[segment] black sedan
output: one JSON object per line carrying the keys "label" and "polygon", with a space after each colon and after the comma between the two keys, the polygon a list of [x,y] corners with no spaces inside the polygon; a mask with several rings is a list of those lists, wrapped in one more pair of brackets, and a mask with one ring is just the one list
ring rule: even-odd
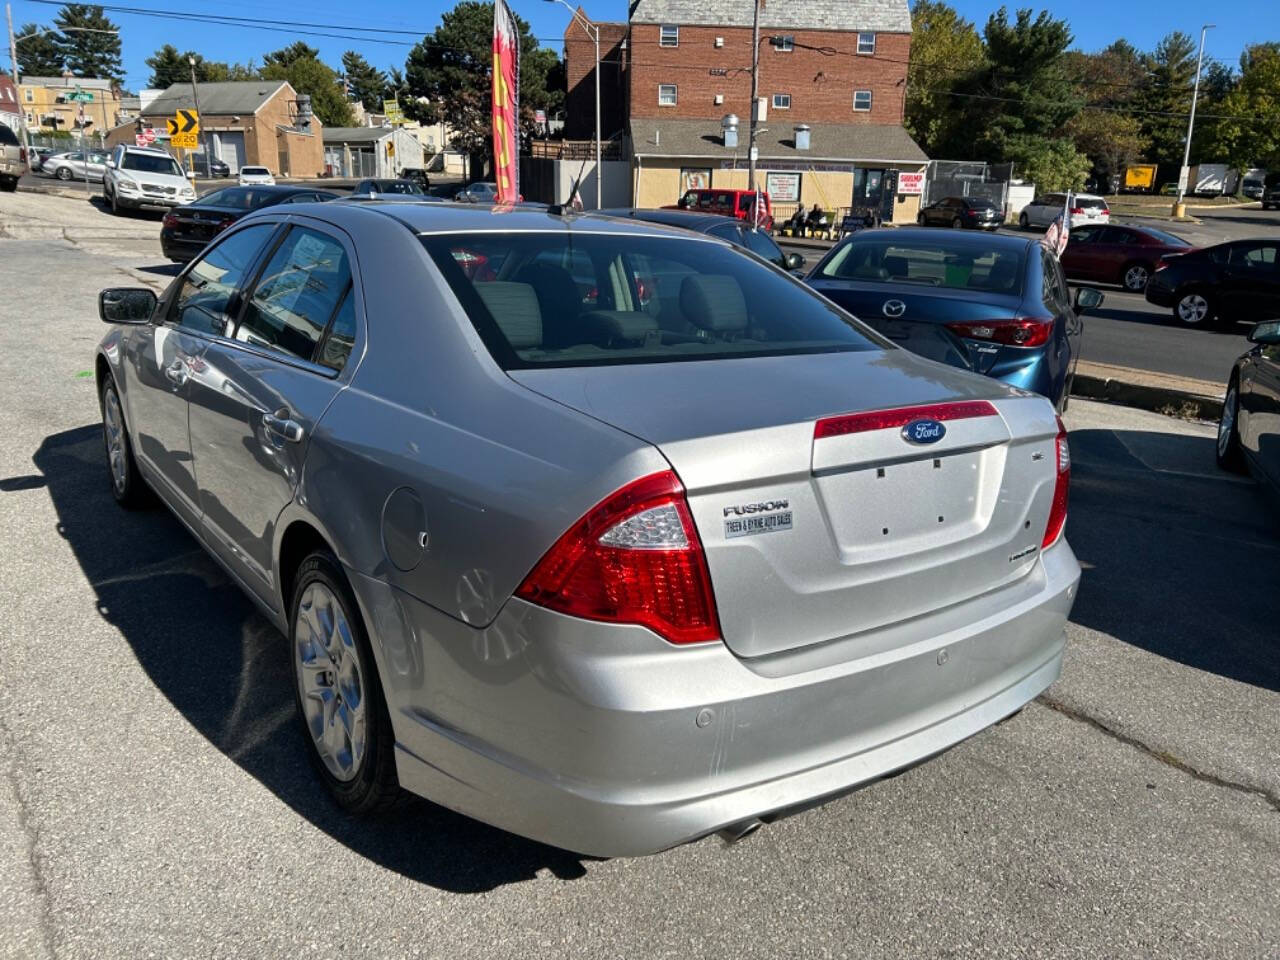
{"label": "black sedan", "polygon": [[189,205],[174,208],[164,216],[160,240],[164,255],[173,262],[186,263],[198,255],[209,241],[249,212],[263,207],[286,203],[302,203],[335,199],[337,194],[305,187],[263,186],[232,186],[211,192]]}
{"label": "black sedan", "polygon": [[424,197],[426,192],[418,181],[409,179],[384,179],[370,178],[361,181],[354,187],[351,194],[352,198],[366,198],[375,199],[379,197],[391,196],[396,198],[407,197]]}
{"label": "black sedan", "polygon": [[1255,322],[1280,318],[1280,239],[1270,238],[1233,241],[1175,256],[1167,256],[1158,263],[1145,291],[1146,300],[1156,305],[1171,308],[1174,319],[1183,326],[1204,327],[1215,319],[1226,326],[1241,321]]}
{"label": "black sedan", "polygon": [[1003,222],[1003,211],[989,200],[978,197],[945,197],[921,209],[916,220],[920,226],[946,226],[959,229],[966,228],[996,230]]}
{"label": "black sedan", "polygon": [[228,164],[216,157],[208,160],[201,154],[196,154],[190,159],[198,177],[209,178],[230,178],[231,170]]}
{"label": "black sedan", "polygon": [[785,254],[766,231],[752,229],[748,223],[720,215],[665,209],[622,208],[601,210],[598,215],[647,221],[681,228],[714,236],[746,249],[760,257],[786,270],[797,271],[805,265],[806,259],[798,253]]}
{"label": "black sedan", "polygon": [[897,344],[925,357],[979,373],[1048,397],[1060,409],[1065,407],[1080,349],[1083,326],[1082,313],[1101,304],[1102,294],[1094,288],[1080,288],[1072,300],[1061,265],[1039,240],[1008,236],[976,236],[911,228],[861,230],[838,243],[808,275],[806,282]]}
{"label": "black sedan", "polygon": [[1250,469],[1260,481],[1268,484],[1280,495],[1280,320],[1256,324],[1249,335],[1253,348],[1236,361],[1230,376],[1217,438],[1217,460],[1224,469],[1240,472]]}

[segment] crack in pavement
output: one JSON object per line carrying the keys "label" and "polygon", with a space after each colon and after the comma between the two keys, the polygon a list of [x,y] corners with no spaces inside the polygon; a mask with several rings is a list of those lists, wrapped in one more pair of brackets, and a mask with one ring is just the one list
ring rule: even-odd
{"label": "crack in pavement", "polygon": [[5,765],[5,776],[15,801],[17,825],[24,841],[26,858],[38,903],[36,910],[38,932],[48,957],[55,957],[52,917],[50,906],[52,897],[37,854],[38,831],[30,822],[28,806],[19,787],[18,754],[16,739],[0,717],[0,742],[10,757]]}
{"label": "crack in pavement", "polygon": [[1115,740],[1133,748],[1163,764],[1187,775],[1196,780],[1251,796],[1261,798],[1280,814],[1280,796],[1265,788],[1237,782],[1200,770],[1170,753],[1149,746],[1136,738],[1118,731],[1099,720],[1051,698],[1046,694],[1041,694],[1035,700],[1046,707],[1070,719],[1087,725]]}

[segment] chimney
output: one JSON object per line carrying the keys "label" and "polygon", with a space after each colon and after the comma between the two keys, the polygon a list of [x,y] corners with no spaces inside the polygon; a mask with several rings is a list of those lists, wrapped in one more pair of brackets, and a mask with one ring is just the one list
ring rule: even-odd
{"label": "chimney", "polygon": [[794,132],[795,148],[798,150],[804,150],[806,151],[810,149],[810,141],[811,129],[809,125],[803,124],[794,126]]}

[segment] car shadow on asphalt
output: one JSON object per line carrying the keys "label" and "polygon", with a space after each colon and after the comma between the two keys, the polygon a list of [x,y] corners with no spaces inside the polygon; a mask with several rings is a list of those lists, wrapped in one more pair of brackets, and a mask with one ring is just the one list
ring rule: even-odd
{"label": "car shadow on asphalt", "polygon": [[[1189,327],[1175,322],[1168,311],[1153,313],[1149,311],[1131,310],[1113,306],[1103,306],[1090,311],[1088,317],[1097,317],[1137,324],[1184,329],[1195,333],[1214,334],[1244,337],[1252,327],[1251,323],[1244,322],[1222,323],[1213,323],[1200,327]],[[1086,337],[1088,330],[1088,319],[1086,318]],[[1110,292],[1120,293],[1119,289]]]}
{"label": "car shadow on asphalt", "polygon": [[1083,429],[1071,431],[1072,473],[1067,538],[1085,570],[1071,620],[1176,662],[1261,688],[1280,692],[1280,588],[1280,511],[1262,486],[1229,480],[1217,473],[1213,437],[1117,430]]}
{"label": "car shadow on asphalt", "polygon": [[[58,533],[67,541],[96,594],[99,614],[119,630],[154,684],[199,733],[311,823],[358,854],[405,877],[453,893],[476,893],[531,879],[544,870],[564,880],[584,876],[588,858],[531,841],[478,822],[421,799],[409,796],[389,814],[373,819],[353,819],[334,804],[309,765],[295,712],[286,642],[162,504],[138,511],[121,510],[111,497],[100,426],[93,424],[47,437],[32,458],[47,486],[58,516]],[[40,485],[30,476],[22,488]],[[140,766],[156,760],[139,756]]]}

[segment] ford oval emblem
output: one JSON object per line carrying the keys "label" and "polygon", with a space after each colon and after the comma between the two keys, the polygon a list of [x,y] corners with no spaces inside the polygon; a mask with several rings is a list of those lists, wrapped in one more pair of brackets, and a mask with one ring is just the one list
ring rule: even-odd
{"label": "ford oval emblem", "polygon": [[920,418],[907,423],[902,430],[902,436],[907,442],[920,445],[935,443],[945,437],[946,427],[942,422],[927,418]]}

